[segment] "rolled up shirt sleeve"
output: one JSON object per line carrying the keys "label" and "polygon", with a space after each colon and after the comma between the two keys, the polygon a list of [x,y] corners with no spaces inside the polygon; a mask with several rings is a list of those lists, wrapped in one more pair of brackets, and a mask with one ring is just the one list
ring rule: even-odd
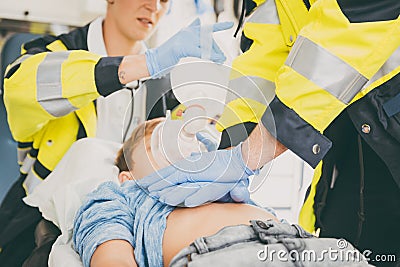
{"label": "rolled up shirt sleeve", "polygon": [[90,265],[91,257],[98,246],[107,241],[116,239],[125,240],[133,246],[134,242],[134,238],[132,228],[133,214],[128,204],[129,202],[124,195],[120,186],[112,182],[106,182],[99,186],[97,190],[88,195],[88,199],[83,205],[77,213],[75,220],[73,234],[73,242],[74,248],[79,254],[85,267]]}

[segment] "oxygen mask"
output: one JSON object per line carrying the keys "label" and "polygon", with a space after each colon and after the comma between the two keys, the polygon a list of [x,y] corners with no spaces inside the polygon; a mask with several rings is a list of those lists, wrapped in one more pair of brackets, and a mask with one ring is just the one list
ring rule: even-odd
{"label": "oxygen mask", "polygon": [[207,152],[205,145],[197,140],[196,133],[200,133],[210,139],[217,143],[220,139],[221,133],[217,131],[215,125],[224,108],[225,98],[227,94],[230,68],[220,64],[192,58],[183,58],[180,63],[171,70],[171,89],[176,98],[181,104],[172,111],[167,111],[166,117],[165,121],[156,126],[151,137],[151,146],[152,154],[157,164],[161,168],[165,167],[174,163],[195,153]]}
{"label": "oxygen mask", "polygon": [[199,153],[207,151],[206,147],[196,139],[196,133],[206,131],[207,119],[204,107],[195,104],[187,107],[184,111],[180,110],[175,110],[174,115],[171,115],[171,111],[167,111],[166,119],[157,125],[153,131],[151,137],[151,151],[154,159],[159,168],[163,168],[170,165],[179,160],[187,157],[194,153]]}

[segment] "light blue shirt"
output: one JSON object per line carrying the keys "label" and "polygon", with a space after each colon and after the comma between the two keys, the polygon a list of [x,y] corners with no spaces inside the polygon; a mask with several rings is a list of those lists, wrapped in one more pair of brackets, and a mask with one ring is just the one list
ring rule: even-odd
{"label": "light blue shirt", "polygon": [[[117,239],[126,240],[133,246],[135,259],[139,267],[146,266],[156,267],[163,266],[162,243],[164,233],[166,226],[166,220],[169,213],[173,211],[175,207],[169,206],[150,197],[147,192],[139,187],[135,181],[127,181],[121,185],[111,182],[106,182],[100,185],[97,190],[89,194],[87,200],[79,210],[75,219],[73,235],[73,242],[75,250],[79,253],[85,267],[89,267],[92,255],[98,246],[107,241]],[[263,208],[265,209],[275,215],[274,211],[269,208]],[[249,204],[256,205],[251,200]]]}
{"label": "light blue shirt", "polygon": [[98,189],[88,195],[88,199],[83,205],[78,212],[74,224],[73,241],[75,250],[79,253],[85,267],[90,266],[91,258],[98,245],[110,240],[119,239],[128,241],[134,248],[134,255],[138,266],[163,266],[162,249],[162,240],[166,225],[166,219],[170,212],[174,210],[174,207],[166,205],[152,198],[133,181],[127,181],[121,185],[111,182],[107,182],[100,185]]}

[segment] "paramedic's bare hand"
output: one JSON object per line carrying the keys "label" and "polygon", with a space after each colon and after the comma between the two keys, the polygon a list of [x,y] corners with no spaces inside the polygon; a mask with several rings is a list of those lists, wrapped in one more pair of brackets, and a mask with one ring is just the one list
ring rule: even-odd
{"label": "paramedic's bare hand", "polygon": [[[169,202],[168,196],[162,195],[174,190],[174,198],[175,198],[186,206],[197,206],[207,202],[217,200],[221,198],[231,191],[236,184],[256,173],[247,168],[242,158],[241,145],[229,150],[220,150],[193,155],[146,177],[138,181],[139,185],[147,189],[152,196],[159,197],[161,201]],[[216,190],[210,190],[214,186]],[[168,188],[174,188],[174,189],[164,190]]]}
{"label": "paramedic's bare hand", "polygon": [[[200,35],[201,29],[200,20],[196,19],[192,24],[177,33],[159,47],[147,50],[146,53],[145,52],[148,71],[152,78],[162,77],[166,72],[170,68],[177,64],[180,59],[186,57],[195,57],[200,58],[202,54],[202,50],[205,47],[201,47]],[[209,39],[212,40],[210,60],[218,63],[222,63],[227,59],[212,37]],[[214,24],[212,30],[208,34],[229,29],[233,26],[233,22],[223,22]]]}

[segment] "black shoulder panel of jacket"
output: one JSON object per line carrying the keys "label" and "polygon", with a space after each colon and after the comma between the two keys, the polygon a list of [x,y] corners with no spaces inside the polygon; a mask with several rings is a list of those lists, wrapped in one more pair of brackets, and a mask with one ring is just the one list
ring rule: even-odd
{"label": "black shoulder panel of jacket", "polygon": [[68,49],[69,50],[88,50],[87,41],[87,39],[89,24],[86,25],[75,29],[69,32],[70,33],[63,34],[58,37],[64,44]]}
{"label": "black shoulder panel of jacket", "polygon": [[338,0],[337,1],[344,15],[348,18],[350,22],[355,23],[369,22],[380,21],[384,21],[397,19],[400,13],[400,0]]}
{"label": "black shoulder panel of jacket", "polygon": [[24,44],[24,48],[27,52],[27,54],[35,54],[50,51],[45,47],[58,39],[62,41],[68,50],[88,50],[87,43],[87,36],[89,24],[85,26],[77,28],[68,33],[62,34],[58,36],[48,35],[38,38]]}
{"label": "black shoulder panel of jacket", "polygon": [[310,9],[311,5],[309,0],[303,0],[304,3],[308,10]]}
{"label": "black shoulder panel of jacket", "polygon": [[243,53],[250,49],[251,45],[253,44],[253,40],[245,36],[244,32],[242,32],[240,44],[240,48]]}
{"label": "black shoulder panel of jacket", "polygon": [[240,15],[239,11],[241,10],[240,5],[244,3],[241,1],[246,1],[244,2],[245,6],[245,14],[243,15],[247,16],[254,10],[257,5],[256,4],[253,0],[234,0],[234,4],[233,2],[234,8],[234,14],[237,19],[239,19]]}
{"label": "black shoulder panel of jacket", "polygon": [[[25,55],[26,54],[34,55],[39,53],[49,51],[46,47],[49,44],[57,39],[55,36],[48,35],[33,40],[23,44],[23,47],[26,51]],[[4,78],[10,78],[19,68],[21,64],[20,62],[19,64],[15,65],[5,73]]]}
{"label": "black shoulder panel of jacket", "polygon": [[55,36],[51,35],[47,35],[33,40],[24,44],[24,48],[27,52],[25,53],[30,54],[35,54],[48,51],[49,50],[45,47],[49,44],[58,39]]}
{"label": "black shoulder panel of jacket", "polygon": [[218,149],[225,149],[234,146],[238,145],[241,142],[245,141],[249,136],[257,124],[252,122],[243,122],[245,123],[240,123],[223,130],[221,137],[221,140]]}
{"label": "black shoulder panel of jacket", "polygon": [[300,157],[309,164],[312,168],[316,167],[330,149],[333,143],[325,136],[320,133],[308,123],[304,120],[294,111],[281,102],[279,98],[275,96],[268,108],[265,112],[261,120],[263,124],[266,128],[275,138],[289,149]]}
{"label": "black shoulder panel of jacket", "polygon": [[256,3],[252,0],[245,0],[246,10],[245,16],[251,15],[249,14],[257,7]]}

